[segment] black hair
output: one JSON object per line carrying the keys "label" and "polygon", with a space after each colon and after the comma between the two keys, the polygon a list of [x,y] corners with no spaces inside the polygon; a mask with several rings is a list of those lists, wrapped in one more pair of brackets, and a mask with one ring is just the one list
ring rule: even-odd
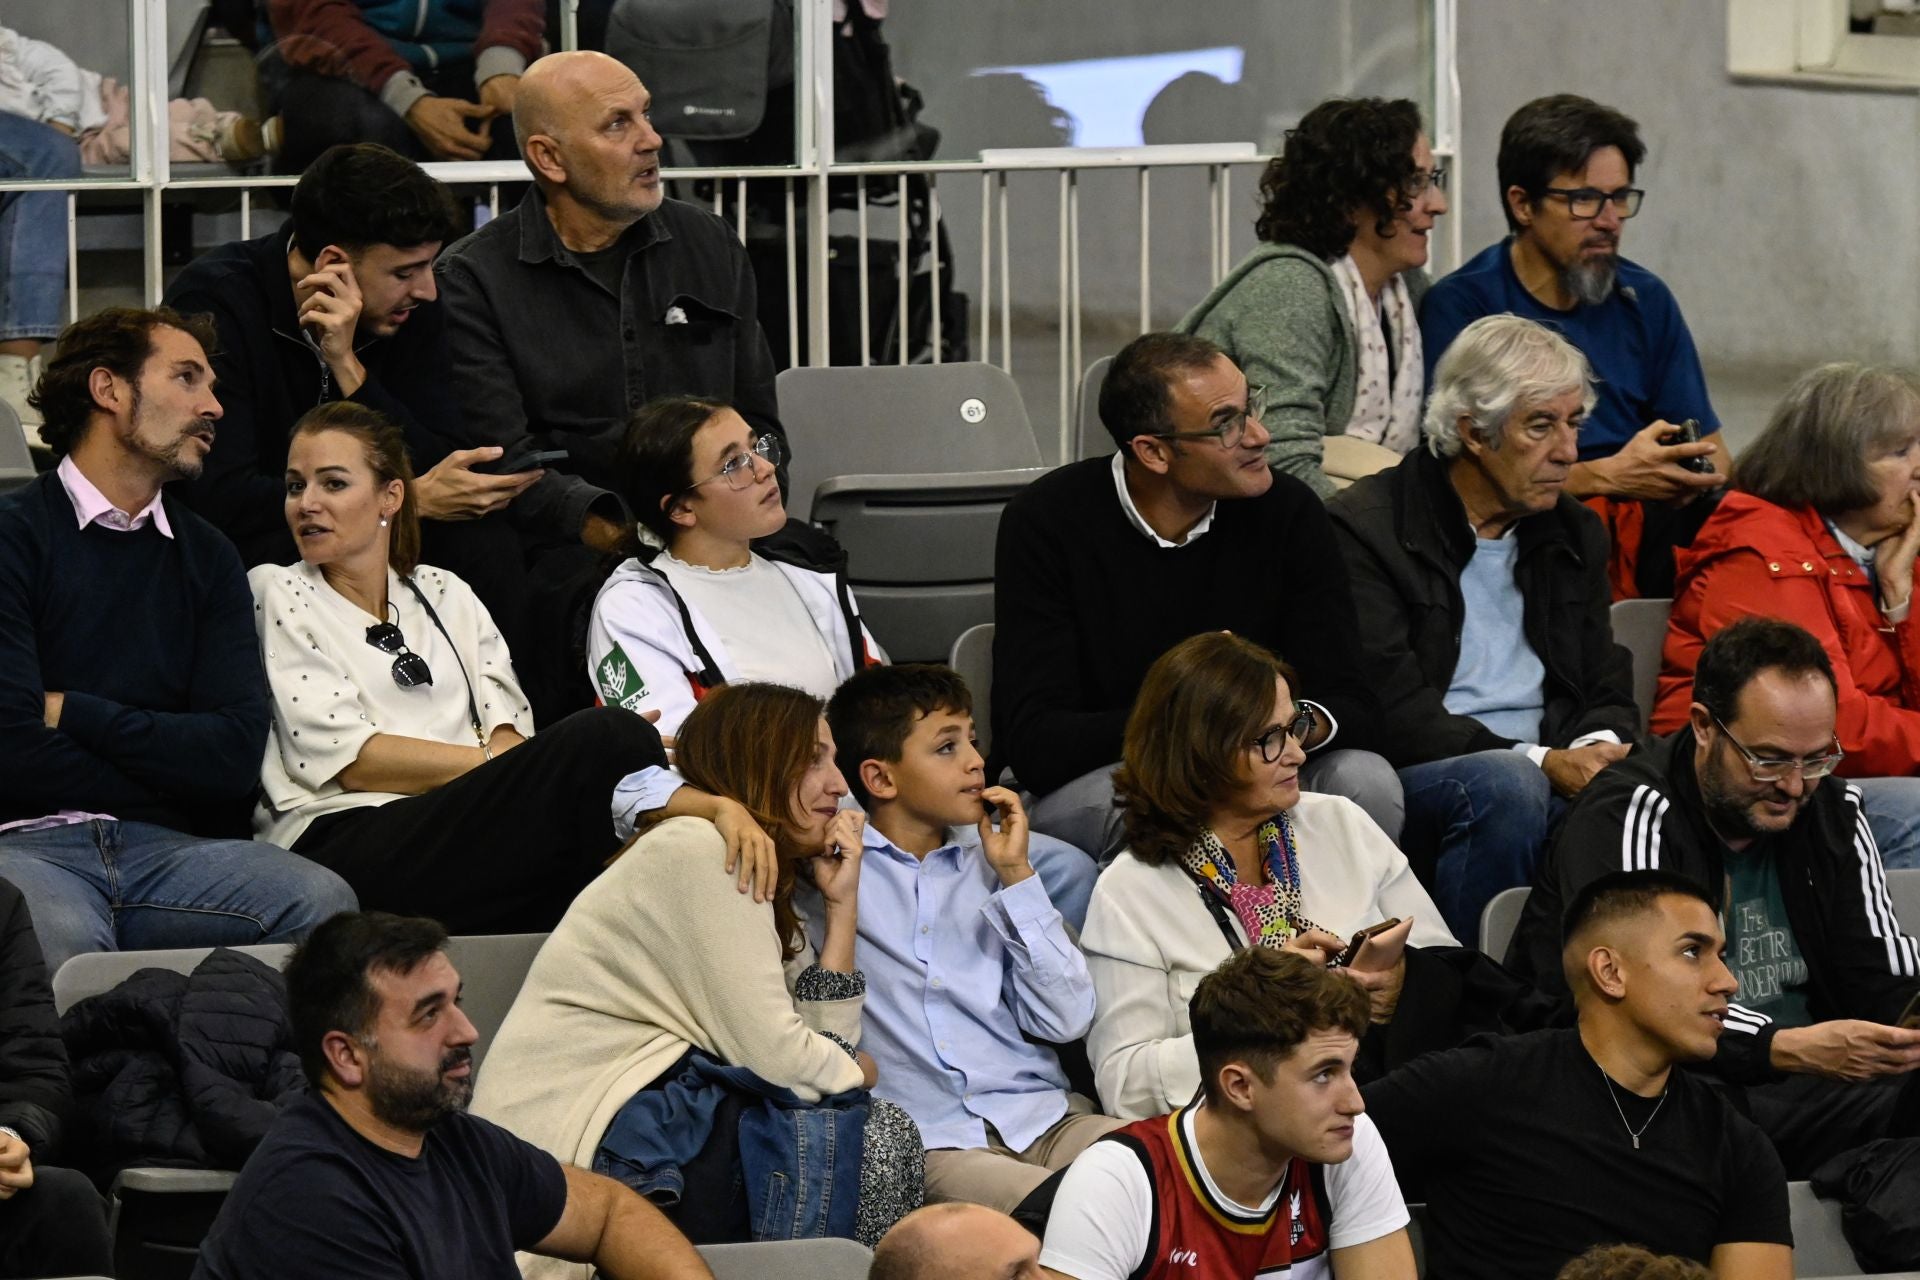
{"label": "black hair", "polygon": [[68,325],[59,336],[56,347],[27,401],[42,414],[41,439],[57,457],[64,456],[77,444],[97,408],[89,382],[93,369],[103,368],[138,388],[141,371],[155,350],[154,331],[162,326],[180,330],[198,341],[210,364],[217,349],[217,332],[211,317],[205,314],[183,315],[165,306],[148,309],[109,307]]}
{"label": "black hair", "polygon": [[841,684],[827,704],[826,715],[836,746],[837,759],[852,796],[863,808],[871,808],[871,798],[859,775],[862,762],[871,759],[893,764],[901,760],[905,741],[920,718],[941,711],[972,714],[972,696],[963,678],[952,668],[934,663],[867,667]]}
{"label": "black hair", "polygon": [[1409,99],[1335,99],[1314,106],[1286,136],[1282,153],[1270,161],[1261,179],[1262,208],[1255,231],[1264,242],[1299,245],[1330,263],[1345,254],[1356,234],[1355,210],[1371,211],[1378,235],[1387,236],[1416,170],[1412,152],[1423,127],[1418,106]]}
{"label": "black hair", "polygon": [[693,440],[700,428],[731,406],[720,400],[673,395],[650,401],[634,412],[627,425],[615,463],[615,475],[623,496],[638,521],[669,547],[680,529],[668,515],[669,500],[687,492],[693,483]]}
{"label": "black hair", "polygon": [[405,917],[382,912],[342,912],[321,923],[294,952],[285,967],[291,1027],[304,1073],[316,1091],[323,1085],[328,1070],[322,1044],[327,1034],[337,1031],[363,1038],[378,1012],[378,997],[368,979],[374,969],[406,975],[447,946],[448,934],[437,921],[420,917]]}
{"label": "black hair", "polygon": [[1798,625],[1772,618],[1746,617],[1722,629],[1708,640],[1696,662],[1692,697],[1725,725],[1737,719],[1739,695],[1760,672],[1776,668],[1791,676],[1818,673],[1832,689],[1837,687],[1829,658],[1817,639]]}
{"label": "black hair", "polygon": [[1580,931],[1597,923],[1639,914],[1651,910],[1660,897],[1678,895],[1696,900],[1717,911],[1718,905],[1705,887],[1694,879],[1665,870],[1642,869],[1607,873],[1586,884],[1575,895],[1562,917],[1562,939],[1571,940]]}
{"label": "black hair", "polygon": [[1511,232],[1521,229],[1506,198],[1509,188],[1520,187],[1530,203],[1537,203],[1556,175],[1583,170],[1594,152],[1610,146],[1620,149],[1626,161],[1630,179],[1644,158],[1646,150],[1635,121],[1619,111],[1574,94],[1558,94],[1536,99],[1520,107],[1507,121],[1502,132],[1497,161],[1500,205]]}
{"label": "black hair", "polygon": [[1170,383],[1176,373],[1205,370],[1224,353],[1218,345],[1203,337],[1167,332],[1152,332],[1133,339],[1116,354],[1101,386],[1098,405],[1100,419],[1123,452],[1135,437],[1169,431]]}
{"label": "black hair", "polygon": [[295,247],[310,262],[330,245],[352,252],[380,244],[406,248],[432,243],[443,245],[458,237],[463,229],[456,205],[447,187],[428,175],[418,164],[375,142],[331,146],[306,167],[293,192],[290,209]]}

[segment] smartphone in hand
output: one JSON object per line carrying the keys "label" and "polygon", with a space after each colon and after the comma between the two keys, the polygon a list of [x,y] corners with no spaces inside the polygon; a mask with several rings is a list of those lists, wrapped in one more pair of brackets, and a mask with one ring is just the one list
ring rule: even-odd
{"label": "smartphone in hand", "polygon": [[1394,928],[1402,922],[1396,916],[1357,931],[1353,936],[1348,945],[1328,961],[1328,967],[1337,968],[1350,966],[1362,947],[1369,938]]}

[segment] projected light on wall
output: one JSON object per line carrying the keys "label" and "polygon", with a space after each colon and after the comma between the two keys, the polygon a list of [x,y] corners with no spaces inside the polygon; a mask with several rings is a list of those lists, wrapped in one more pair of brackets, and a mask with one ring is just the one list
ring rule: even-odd
{"label": "projected light on wall", "polygon": [[1238,84],[1243,74],[1245,49],[1228,46],[1184,51],[1028,65],[1007,65],[978,68],[973,76],[1017,75],[1034,83],[1057,111],[1071,118],[1071,145],[1085,147],[1142,145],[1142,121],[1150,105],[1163,88],[1184,75],[1195,73],[1229,84]]}

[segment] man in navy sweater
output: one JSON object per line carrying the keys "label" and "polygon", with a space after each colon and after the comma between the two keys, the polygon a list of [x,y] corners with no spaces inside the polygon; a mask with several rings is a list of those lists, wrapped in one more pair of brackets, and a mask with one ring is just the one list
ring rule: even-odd
{"label": "man in navy sweater", "polygon": [[1206,630],[1229,630],[1267,646],[1297,668],[1316,720],[1303,746],[1310,756],[1301,778],[1309,790],[1348,795],[1397,840],[1404,812],[1399,780],[1375,748],[1379,707],[1357,664],[1361,644],[1353,597],[1326,511],[1313,490],[1267,465],[1257,391],[1214,343],[1197,337],[1158,332],[1135,339],[1116,355],[1100,394],[1100,416],[1116,442],[1116,455],[1069,464],[1040,479],[1007,505],[996,547],[994,744],[1024,786],[1041,797],[1031,811],[1033,828],[1110,859],[1121,840],[1110,780],[1135,692],[1153,660],[1182,639]]}
{"label": "man in navy sweater", "polygon": [[267,741],[269,702],[241,560],[224,536],[162,491],[162,484],[199,474],[222,412],[213,392],[210,325],[172,312],[114,308],[69,326],[33,395],[59,468],[0,499],[0,872],[24,893],[51,971],[77,952],[287,941],[356,902],[334,873],[269,844],[213,836],[242,830]]}

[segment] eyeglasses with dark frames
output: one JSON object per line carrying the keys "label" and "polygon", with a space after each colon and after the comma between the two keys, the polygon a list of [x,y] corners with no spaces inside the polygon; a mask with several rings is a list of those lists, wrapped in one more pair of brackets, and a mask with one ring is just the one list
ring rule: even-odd
{"label": "eyeglasses with dark frames", "polygon": [[431,671],[425,659],[409,649],[398,626],[390,622],[381,622],[367,627],[365,637],[367,644],[387,654],[394,655],[391,673],[396,686],[404,689],[433,683]]}
{"label": "eyeglasses with dark frames", "polygon": [[1570,218],[1580,221],[1591,220],[1599,216],[1604,205],[1611,203],[1616,214],[1623,220],[1633,218],[1640,210],[1645,194],[1643,189],[1627,187],[1608,192],[1593,188],[1571,189],[1548,187],[1543,189],[1542,195],[1558,198],[1566,203]]}
{"label": "eyeglasses with dark frames", "polygon": [[1297,706],[1296,716],[1287,723],[1272,726],[1249,744],[1258,750],[1264,762],[1271,764],[1278,761],[1285,752],[1285,739],[1290,738],[1304,748],[1317,725],[1318,719],[1311,705],[1302,703]]}
{"label": "eyeglasses with dark frames", "polygon": [[738,491],[750,487],[755,478],[753,462],[757,458],[776,468],[784,461],[786,456],[780,437],[770,432],[764,432],[755,436],[749,448],[734,455],[715,473],[690,485],[687,492],[716,479],[723,479],[730,490]]}
{"label": "eyeglasses with dark frames", "polygon": [[1267,388],[1249,383],[1245,407],[1231,410],[1231,415],[1212,428],[1201,431],[1178,431],[1149,433],[1151,438],[1167,440],[1192,440],[1215,439],[1223,449],[1231,450],[1239,447],[1244,439],[1246,425],[1249,420],[1260,420],[1265,408]]}
{"label": "eyeglasses with dark frames", "polygon": [[1447,190],[1449,171],[1445,165],[1436,164],[1429,170],[1416,170],[1401,190],[1399,195],[1403,201],[1410,203],[1418,199],[1430,188],[1444,194]]}
{"label": "eyeglasses with dark frames", "polygon": [[1778,782],[1797,771],[1805,781],[1814,781],[1832,774],[1846,754],[1835,739],[1831,753],[1817,757],[1798,759],[1759,756],[1739,741],[1717,716],[1712,716],[1713,722],[1745,761],[1752,779],[1757,782]]}

